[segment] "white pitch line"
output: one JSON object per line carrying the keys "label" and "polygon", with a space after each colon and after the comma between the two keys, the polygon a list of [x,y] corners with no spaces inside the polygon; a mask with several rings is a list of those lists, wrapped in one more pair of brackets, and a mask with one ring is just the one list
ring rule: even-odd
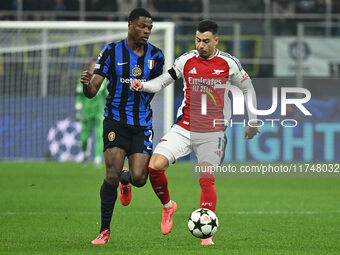
{"label": "white pitch line", "polygon": [[[217,214],[220,215],[310,215],[331,214],[339,214],[340,210],[330,211],[282,211],[276,210],[278,211],[218,211]],[[80,215],[100,215],[100,210],[96,211],[70,212],[19,212],[8,211],[0,212],[0,215],[11,216],[21,215],[26,216],[24,215],[31,216],[57,216]],[[161,210],[157,211],[132,211],[128,212],[119,210],[114,212],[114,215],[144,215],[157,214],[161,214]],[[192,212],[187,211],[183,212],[178,212],[175,214],[184,215],[188,215]]]}

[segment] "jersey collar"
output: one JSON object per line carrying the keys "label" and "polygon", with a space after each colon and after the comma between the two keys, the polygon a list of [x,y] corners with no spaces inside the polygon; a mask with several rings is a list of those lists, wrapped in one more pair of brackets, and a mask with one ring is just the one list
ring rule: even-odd
{"label": "jersey collar", "polygon": [[127,43],[127,39],[124,40],[124,45],[127,50],[132,54],[136,56],[137,58],[145,56],[147,52],[148,48],[148,41],[144,46],[144,54],[141,56],[137,55],[132,49],[131,50]]}

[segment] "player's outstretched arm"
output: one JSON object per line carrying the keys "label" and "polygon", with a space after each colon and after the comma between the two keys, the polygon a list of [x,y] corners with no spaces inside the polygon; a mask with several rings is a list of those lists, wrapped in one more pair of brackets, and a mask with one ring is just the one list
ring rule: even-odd
{"label": "player's outstretched arm", "polygon": [[261,133],[258,128],[257,125],[257,117],[250,109],[249,104],[252,104],[255,108],[257,104],[256,95],[256,94],[250,78],[247,78],[246,80],[242,82],[240,86],[244,96],[245,103],[247,108],[248,116],[250,122],[246,128],[245,131],[244,138],[247,139],[251,139],[259,133]]}
{"label": "player's outstretched arm", "polygon": [[238,66],[237,67],[233,61],[233,69],[236,70],[232,77],[231,78],[232,85],[235,85],[240,88],[243,94],[248,115],[249,123],[245,130],[244,138],[247,139],[251,139],[259,133],[261,133],[258,128],[257,125],[257,116],[250,109],[250,105],[252,105],[252,108],[257,108],[257,103],[256,94],[251,80],[247,73],[242,69],[240,70]]}
{"label": "player's outstretched arm", "polygon": [[133,91],[139,91],[151,93],[155,93],[161,90],[172,83],[174,80],[170,74],[168,73],[170,72],[166,72],[156,78],[153,79],[143,83],[136,79],[133,80],[130,86],[130,89]]}
{"label": "player's outstretched arm", "polygon": [[240,86],[244,96],[245,103],[247,108],[248,116],[250,122],[246,128],[245,131],[244,138],[247,139],[251,139],[259,133],[261,133],[259,130],[257,126],[257,117],[250,109],[249,104],[251,104],[256,107],[257,104],[256,95],[254,88],[250,79],[251,78],[247,78],[245,81],[241,82]]}
{"label": "player's outstretched arm", "polygon": [[81,75],[81,80],[80,80],[83,85],[83,92],[85,96],[89,98],[93,98],[97,94],[104,79],[105,78],[99,75],[94,75],[88,71],[83,71]]}

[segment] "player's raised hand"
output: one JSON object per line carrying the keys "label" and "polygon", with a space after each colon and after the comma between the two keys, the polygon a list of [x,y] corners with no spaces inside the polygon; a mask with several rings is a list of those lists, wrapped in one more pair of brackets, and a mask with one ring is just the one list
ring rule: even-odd
{"label": "player's raised hand", "polygon": [[80,78],[81,83],[85,86],[88,86],[93,75],[94,74],[90,73],[87,69],[86,71],[83,71],[81,75],[81,80]]}
{"label": "player's raised hand", "polygon": [[135,79],[131,82],[130,89],[130,90],[134,91],[138,91],[142,89],[143,88],[143,84],[137,79]]}
{"label": "player's raised hand", "polygon": [[248,125],[245,130],[245,133],[244,138],[247,139],[251,139],[256,135],[259,133],[261,133],[257,127],[255,126],[250,126]]}

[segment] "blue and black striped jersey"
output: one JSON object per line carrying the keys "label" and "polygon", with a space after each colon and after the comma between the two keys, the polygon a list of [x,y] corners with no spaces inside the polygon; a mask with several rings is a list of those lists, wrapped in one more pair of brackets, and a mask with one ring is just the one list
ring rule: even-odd
{"label": "blue and black striped jersey", "polygon": [[164,62],[164,55],[160,49],[149,43],[145,43],[145,55],[139,56],[130,49],[125,40],[115,42],[108,45],[102,50],[99,56],[95,67],[94,74],[98,74],[105,77],[109,80],[107,87],[109,94],[106,101],[105,112],[105,117],[119,121],[125,124],[137,126],[152,126],[152,112],[150,104],[154,94],[144,92],[134,92],[129,89],[131,81],[136,78],[142,81],[147,81],[156,77],[162,74]]}

